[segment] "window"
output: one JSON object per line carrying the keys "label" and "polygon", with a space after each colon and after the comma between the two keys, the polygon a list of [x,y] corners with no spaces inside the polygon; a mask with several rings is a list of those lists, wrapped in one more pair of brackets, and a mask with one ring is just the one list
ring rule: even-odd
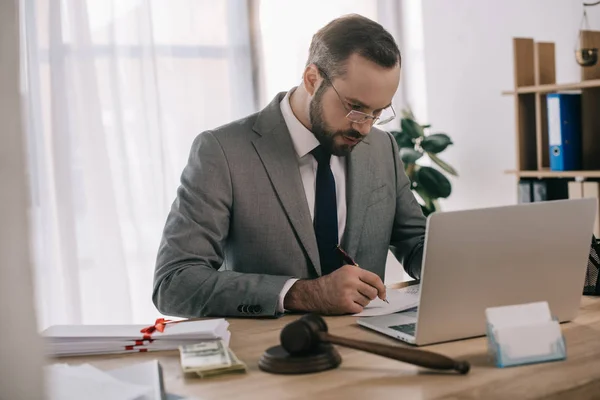
{"label": "window", "polygon": [[26,107],[34,229],[35,259],[41,326],[56,323],[111,323],[154,320],[158,314],[151,301],[154,264],[162,229],[187,159],[192,141],[198,134],[255,111],[250,58],[248,12],[245,2],[198,0],[22,0],[25,45]]}

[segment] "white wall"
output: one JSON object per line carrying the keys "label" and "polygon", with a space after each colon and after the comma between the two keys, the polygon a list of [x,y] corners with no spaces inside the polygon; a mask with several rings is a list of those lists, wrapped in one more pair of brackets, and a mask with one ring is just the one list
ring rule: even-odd
{"label": "white wall", "polygon": [[373,0],[318,0],[286,1],[284,7],[281,0],[261,0],[260,7],[260,19],[263,60],[262,65],[265,89],[259,104],[260,109],[266,106],[278,92],[286,91],[300,83],[309,52],[309,48],[313,35],[321,28],[334,19],[349,13],[356,13],[375,20],[377,16],[377,2]]}
{"label": "white wall", "polygon": [[1,324],[0,357],[0,399],[42,399],[42,353],[36,325],[28,243],[27,200],[23,139],[20,116],[19,69],[19,51],[17,5],[18,0],[0,1],[0,214],[0,316],[5,323]]}
{"label": "white wall", "polygon": [[[512,37],[530,37],[537,41],[555,41],[557,81],[562,83],[580,80],[580,70],[573,57],[573,53],[583,13],[581,2],[569,0],[403,0],[403,26],[405,59],[409,55],[420,57],[413,64],[424,65],[425,73],[403,70],[403,85],[413,85],[413,90],[425,90],[424,96],[414,92],[408,99],[418,104],[413,109],[418,119],[431,124],[434,131],[449,133],[455,143],[439,156],[458,169],[459,178],[450,178],[454,190],[449,198],[440,202],[444,211],[512,204],[517,203],[516,178],[503,172],[516,167],[514,98],[500,95],[502,91],[513,88]],[[386,283],[407,279],[394,257],[388,257]],[[588,16],[591,29],[600,30],[600,6],[588,7]],[[410,20],[422,17],[421,24]],[[422,29],[422,39],[415,29]],[[416,89],[413,80],[417,79]]]}
{"label": "white wall", "polygon": [[[456,143],[440,155],[459,170],[460,177],[452,180],[454,190],[452,196],[441,203],[444,210],[473,208],[516,203],[516,178],[503,172],[515,168],[515,114],[512,96],[501,96],[501,91],[513,88],[512,37],[530,37],[537,41],[550,41],[556,44],[556,71],[558,83],[580,80],[580,70],[574,59],[573,54],[583,10],[580,2],[573,0],[422,0],[422,6],[427,107],[427,116],[434,129],[448,133]],[[600,6],[587,8],[591,29],[600,30]]]}

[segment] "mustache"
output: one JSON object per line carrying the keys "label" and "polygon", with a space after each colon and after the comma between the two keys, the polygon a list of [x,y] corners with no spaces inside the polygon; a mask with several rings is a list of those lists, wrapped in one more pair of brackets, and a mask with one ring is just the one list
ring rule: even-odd
{"label": "mustache", "polygon": [[354,130],[349,130],[347,131],[339,131],[338,130],[337,135],[349,137],[349,138],[357,140],[361,140],[363,139],[363,135],[361,135],[358,131]]}

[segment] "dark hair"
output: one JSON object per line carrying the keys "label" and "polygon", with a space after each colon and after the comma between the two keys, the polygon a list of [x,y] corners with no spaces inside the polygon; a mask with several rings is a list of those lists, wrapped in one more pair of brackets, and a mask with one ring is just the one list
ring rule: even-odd
{"label": "dark hair", "polygon": [[379,24],[365,17],[355,14],[351,14],[335,19],[322,28],[313,36],[309,51],[309,56],[306,65],[314,64],[331,79],[345,74],[346,61],[352,54],[357,54],[383,67],[390,68],[401,64],[401,56],[399,48],[390,33]]}

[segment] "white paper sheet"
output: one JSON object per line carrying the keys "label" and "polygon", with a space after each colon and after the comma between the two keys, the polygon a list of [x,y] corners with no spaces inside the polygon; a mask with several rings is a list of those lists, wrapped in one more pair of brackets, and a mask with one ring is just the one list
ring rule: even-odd
{"label": "white paper sheet", "polygon": [[151,396],[146,396],[145,400],[161,400],[165,397],[161,366],[157,360],[154,360],[145,362],[139,363],[107,371],[106,372],[107,374],[121,381],[137,385],[145,386],[151,388]]}
{"label": "white paper sheet", "polygon": [[160,365],[157,360],[153,360],[106,371],[98,369],[89,364],[76,365],[72,366],[67,364],[55,364],[45,367],[45,374],[48,400],[131,400],[201,400],[200,398],[179,396],[175,394],[164,392],[164,385]]}
{"label": "white paper sheet", "polygon": [[491,307],[486,310],[486,315],[487,321],[491,323],[496,329],[500,329],[508,327],[528,325],[533,325],[547,322],[552,320],[551,313],[547,302],[537,302],[524,304],[520,304],[498,307]]}
{"label": "white paper sheet", "polygon": [[79,366],[71,366],[63,364],[57,364],[47,367],[46,372],[46,377],[48,396],[49,400],[103,400],[107,399],[118,400],[141,400],[152,393],[152,387],[139,385],[121,381],[103,372],[88,364],[84,364]]}
{"label": "white paper sheet", "polygon": [[[143,325],[55,325],[48,328],[42,332],[42,335],[49,340],[61,340],[68,339],[71,341],[87,341],[108,338],[126,340],[142,340],[144,335],[139,331],[153,323]],[[164,332],[154,331],[151,338],[156,340],[177,338],[180,339],[192,338],[197,339],[208,339],[219,337],[228,329],[229,323],[223,319],[207,319],[209,320],[189,321],[184,321],[166,325]]]}
{"label": "white paper sheet", "polygon": [[354,316],[363,317],[385,315],[407,310],[418,306],[419,302],[419,295],[420,285],[415,285],[400,289],[387,290],[387,299],[389,304],[377,298],[369,303],[360,313],[354,314]]}

